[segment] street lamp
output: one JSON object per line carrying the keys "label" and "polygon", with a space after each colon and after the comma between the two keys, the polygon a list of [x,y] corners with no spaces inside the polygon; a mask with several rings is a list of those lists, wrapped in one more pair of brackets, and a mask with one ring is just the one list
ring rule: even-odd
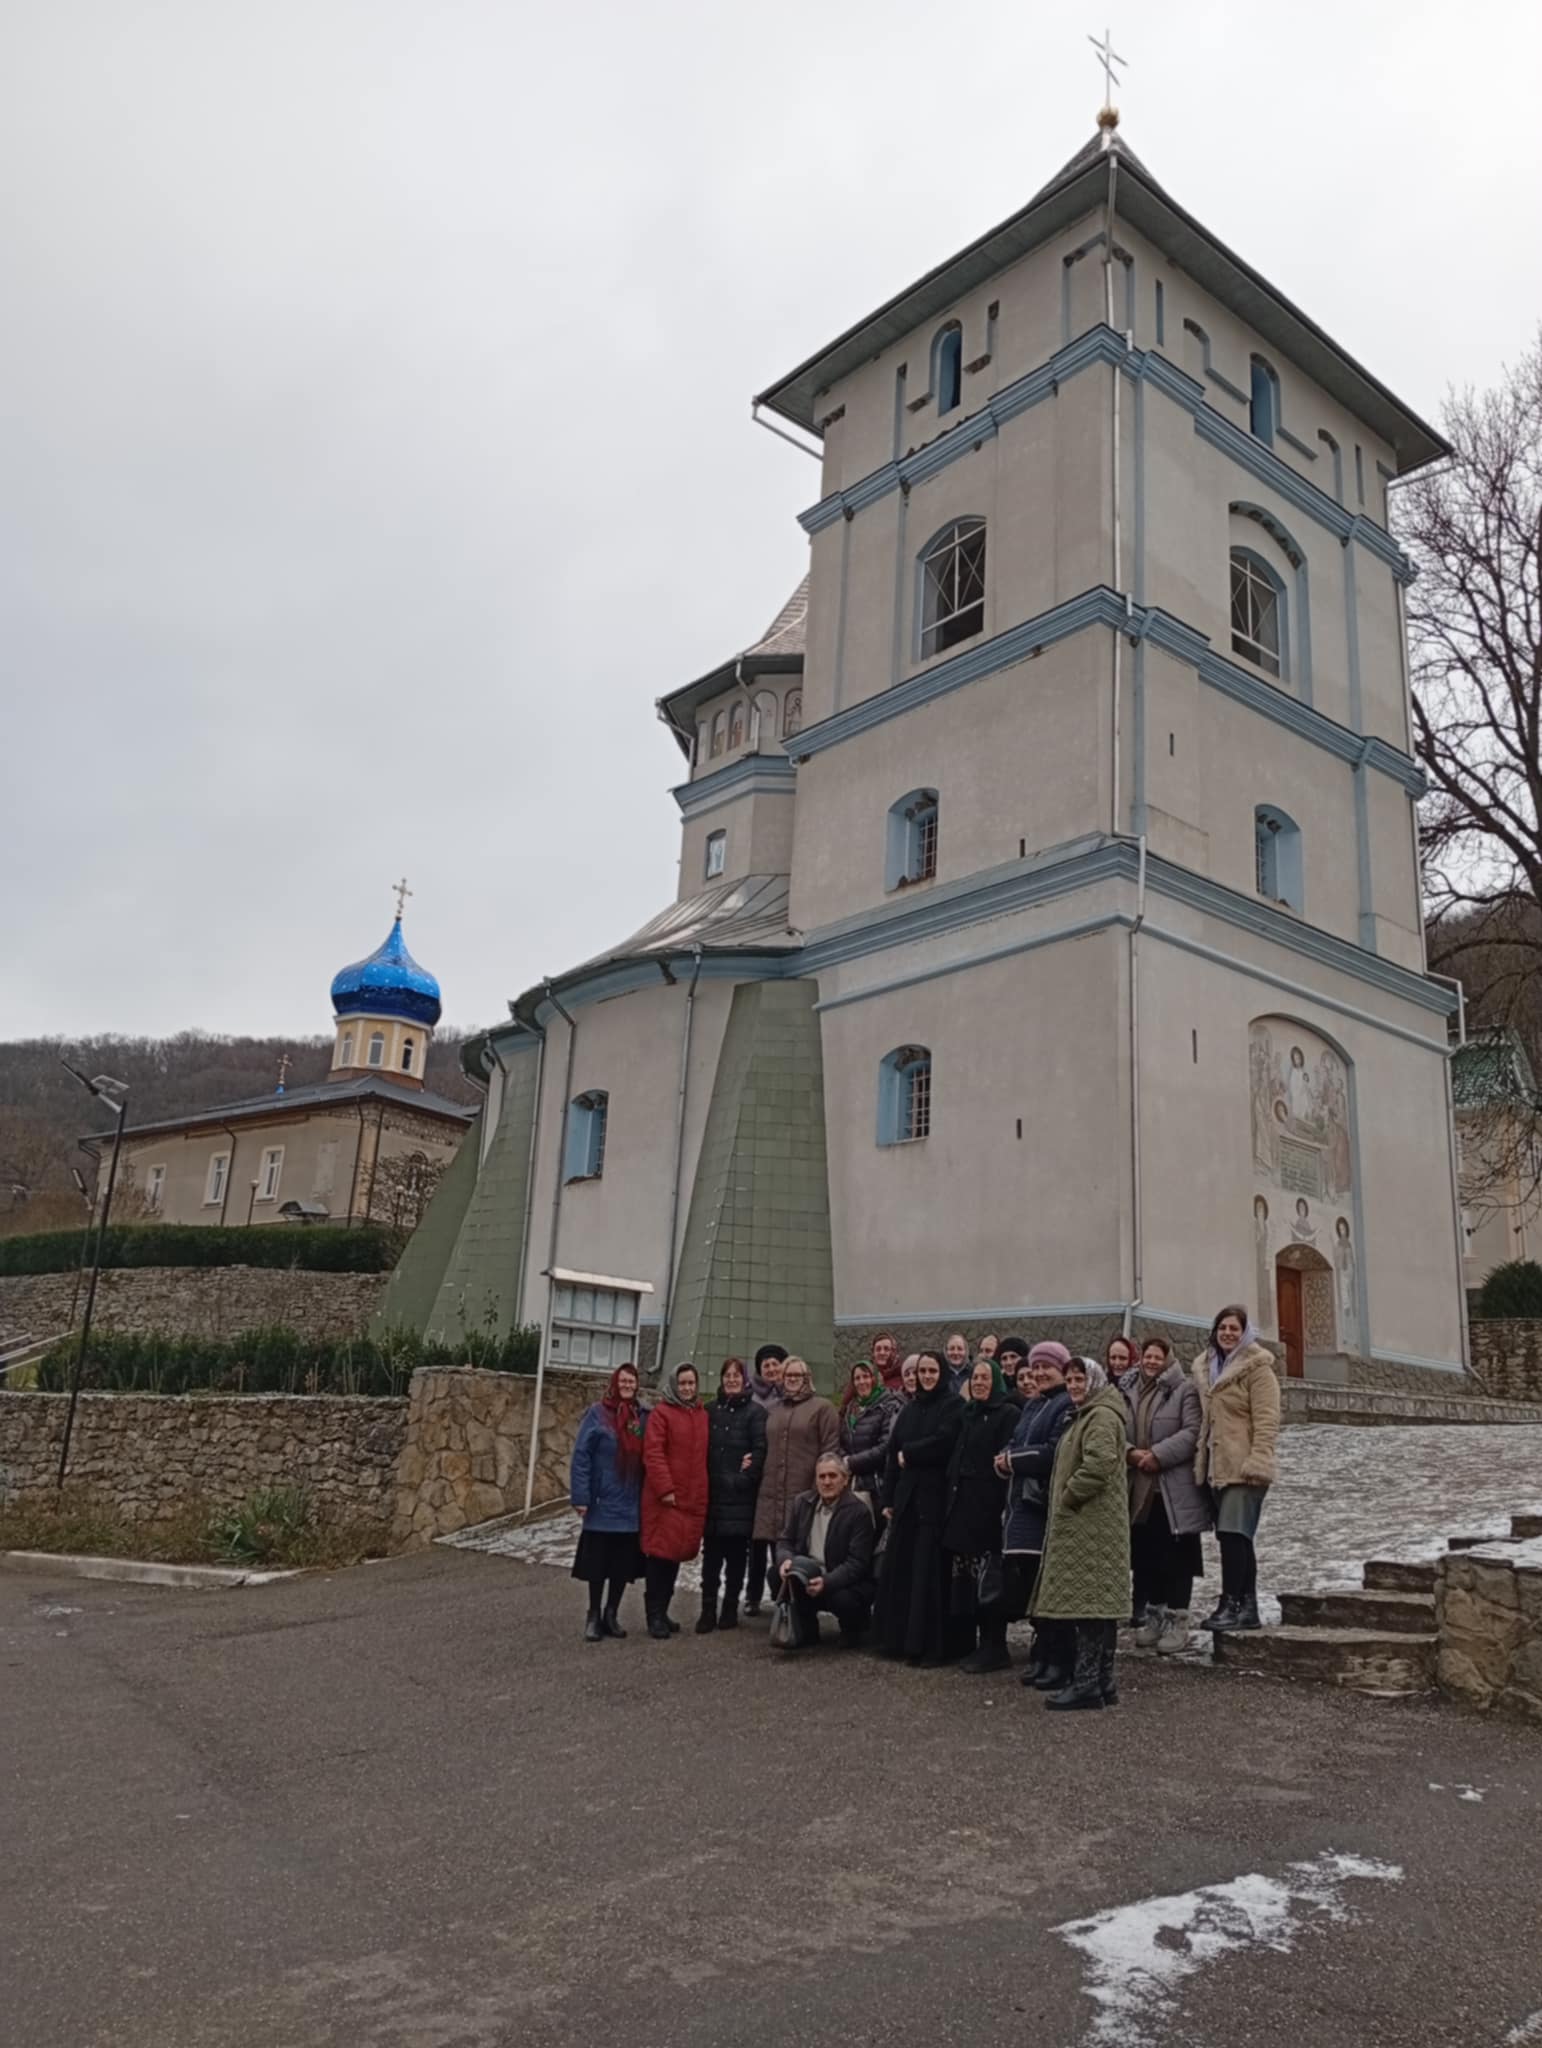
{"label": "street lamp", "polygon": [[61,1059],[61,1064],[91,1094],[115,1115],[116,1123],[106,1186],[98,1216],[94,1255],[71,1382],[70,1393],[56,1483],[58,1490],[63,1489],[104,1248],[104,1238],[118,1167],[128,1095],[128,1084],[102,1074],[90,1079],[68,1061]]}
{"label": "street lamp", "polygon": [[72,1166],[70,1170],[71,1177],[85,1205],[86,1215],[67,1326],[73,1329],[78,1301],[81,1277],[85,1268],[96,1199],[95,1189],[88,1191],[85,1180],[79,1169]]}

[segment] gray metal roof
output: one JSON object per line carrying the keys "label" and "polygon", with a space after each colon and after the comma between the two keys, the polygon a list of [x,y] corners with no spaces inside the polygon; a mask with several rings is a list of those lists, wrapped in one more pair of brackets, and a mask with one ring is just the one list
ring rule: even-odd
{"label": "gray metal roof", "polygon": [[[1400,474],[1448,452],[1444,439],[1268,282],[1169,196],[1130,148],[1116,134],[1112,152],[1120,163],[1115,210],[1207,291],[1383,438],[1395,451]],[[1074,154],[1058,174],[1023,207],[840,335],[759,395],[755,401],[809,432],[819,434],[820,401],[833,385],[954,305],[959,299],[1094,209],[1106,195],[1108,152],[1097,139]]]}
{"label": "gray metal roof", "polygon": [[[404,1086],[387,1078],[364,1077],[346,1081],[315,1083],[234,1102],[199,1108],[175,1117],[124,1127],[125,1139],[233,1123],[282,1118],[297,1111],[342,1107],[373,1100],[464,1124],[473,1121],[479,1111],[476,1106],[457,1103],[435,1093]],[[101,1141],[103,1133],[92,1133],[93,1141]]]}
{"label": "gray metal roof", "polygon": [[667,907],[622,943],[571,971],[580,976],[599,966],[639,957],[670,955],[702,945],[706,949],[731,951],[796,946],[800,941],[788,926],[789,876],[770,873],[717,882],[697,894]]}

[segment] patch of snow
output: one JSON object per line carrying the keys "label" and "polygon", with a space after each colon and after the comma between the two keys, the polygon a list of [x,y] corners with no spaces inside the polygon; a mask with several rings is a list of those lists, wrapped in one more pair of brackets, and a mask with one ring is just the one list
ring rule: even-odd
{"label": "patch of snow", "polygon": [[1508,2032],[1505,2039],[1508,2048],[1520,2048],[1520,2044],[1542,2040],[1542,2010],[1534,2013]]}
{"label": "patch of snow", "polygon": [[1290,1865],[1278,1876],[1250,1873],[1224,1883],[1110,1909],[1051,1929],[1087,1959],[1085,1994],[1098,2009],[1084,2040],[1088,2048],[1157,2048],[1178,2008],[1186,1980],[1214,1964],[1257,1947],[1288,1954],[1313,1920],[1341,1924],[1353,1918],[1342,1893],[1349,1880],[1402,1881],[1402,1867],[1373,1859],[1327,1851],[1310,1861]]}
{"label": "patch of snow", "polygon": [[1475,1547],[1465,1554],[1476,1558],[1506,1562],[1521,1570],[1542,1572],[1542,1537],[1516,1542],[1496,1542]]}
{"label": "patch of snow", "polygon": [[1454,1785],[1449,1788],[1442,1784],[1430,1783],[1428,1789],[1433,1793],[1440,1794],[1449,1789],[1464,1803],[1482,1803],[1488,1788],[1465,1784]]}

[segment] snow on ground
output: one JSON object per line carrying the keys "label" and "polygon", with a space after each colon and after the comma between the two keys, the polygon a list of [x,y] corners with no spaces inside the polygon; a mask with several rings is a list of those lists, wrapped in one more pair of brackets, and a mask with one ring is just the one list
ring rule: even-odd
{"label": "snow on ground", "polygon": [[1166,2035],[1189,1977],[1258,1947],[1288,1954],[1308,1929],[1354,1917],[1343,1895],[1349,1880],[1401,1881],[1402,1868],[1382,1861],[1330,1852],[1289,1866],[1276,1877],[1255,1873],[1189,1892],[1138,1901],[1058,1926],[1053,1931],[1086,1958],[1085,1994],[1098,2010],[1084,2038],[1087,2048],[1154,2048]]}
{"label": "snow on ground", "polygon": [[[1364,1427],[1333,1425],[1290,1426],[1280,1433],[1279,1480],[1271,1490],[1259,1532],[1259,1564],[1265,1619],[1278,1620],[1277,1593],[1359,1585],[1362,1564],[1374,1557],[1420,1558],[1438,1555],[1452,1534],[1505,1536],[1514,1513],[1542,1513],[1542,1429],[1539,1425]],[[441,1540],[451,1545],[564,1569],[571,1564],[579,1530],[576,1514],[564,1513],[526,1528],[487,1524]],[[1213,1542],[1207,1539],[1207,1580],[1195,1593],[1196,1610],[1207,1593],[1218,1595],[1219,1578]],[[682,1591],[700,1586],[696,1566],[681,1569]],[[1542,1554],[1541,1541],[1499,1555]]]}

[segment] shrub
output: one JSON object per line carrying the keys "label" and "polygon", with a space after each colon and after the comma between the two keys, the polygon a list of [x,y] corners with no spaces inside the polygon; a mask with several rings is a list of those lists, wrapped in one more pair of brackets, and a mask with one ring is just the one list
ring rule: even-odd
{"label": "shrub", "polygon": [[[500,1338],[479,1332],[454,1345],[432,1342],[400,1328],[375,1336],[311,1340],[284,1326],[259,1327],[224,1340],[167,1336],[152,1332],[101,1332],[90,1339],[83,1386],[100,1391],[163,1394],[329,1394],[378,1397],[405,1394],[412,1371],[424,1366],[451,1367],[469,1364],[509,1373],[535,1373],[541,1329],[531,1324]],[[40,1391],[67,1391],[78,1339],[71,1335],[54,1346],[37,1365],[36,1386]]]}
{"label": "shrub", "polygon": [[[245,1266],[327,1272],[370,1273],[390,1270],[400,1254],[404,1234],[372,1225],[348,1228],[271,1225],[224,1229],[211,1226],[128,1224],[108,1228],[103,1241],[103,1268],[207,1268]],[[0,1276],[73,1272],[81,1262],[82,1235],[78,1229],[0,1239]]]}
{"label": "shrub", "polygon": [[1517,1260],[1498,1265],[1485,1279],[1479,1299],[1479,1315],[1484,1318],[1505,1319],[1542,1318],[1542,1266],[1535,1261]]}
{"label": "shrub", "polygon": [[176,1563],[239,1564],[273,1569],[342,1567],[388,1551],[390,1534],[385,1522],[365,1520],[332,1521],[319,1516],[303,1489],[277,1487],[249,1496],[238,1508],[212,1513],[207,1502],[193,1496],[180,1503],[172,1514],[147,1523],[128,1519],[117,1505],[85,1489],[67,1487],[63,1494],[0,1505],[0,1548],[117,1557]]}

